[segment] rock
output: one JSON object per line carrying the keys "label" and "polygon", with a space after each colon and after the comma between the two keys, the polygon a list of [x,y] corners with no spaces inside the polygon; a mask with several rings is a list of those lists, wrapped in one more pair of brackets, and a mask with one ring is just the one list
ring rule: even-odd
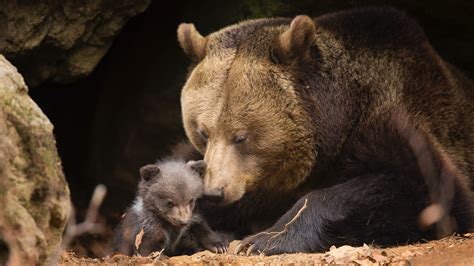
{"label": "rock", "polygon": [[0,1],[0,51],[20,70],[29,86],[36,86],[46,80],[51,80],[62,83],[68,83],[91,73],[108,50],[114,38],[129,19],[147,8],[152,0],[133,0],[119,1],[93,0],[79,1],[69,0],[27,1],[6,1]]}
{"label": "rock", "polygon": [[31,265],[48,263],[59,250],[63,230],[70,210],[69,189],[64,177],[60,160],[57,153],[52,124],[28,95],[28,90],[21,75],[17,71],[4,57],[0,54],[0,207],[0,265],[4,265],[8,257],[12,265]]}

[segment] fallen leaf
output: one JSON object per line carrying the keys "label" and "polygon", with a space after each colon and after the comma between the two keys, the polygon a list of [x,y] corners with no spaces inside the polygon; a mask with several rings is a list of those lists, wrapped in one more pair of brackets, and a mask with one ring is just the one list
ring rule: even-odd
{"label": "fallen leaf", "polygon": [[159,251],[155,251],[151,253],[148,257],[153,258],[151,259],[155,259],[157,257],[161,256],[161,253],[165,250],[163,249]]}
{"label": "fallen leaf", "polygon": [[136,250],[138,250],[141,244],[144,233],[144,229],[142,228],[136,236],[135,239],[135,246]]}
{"label": "fallen leaf", "polygon": [[328,264],[332,263],[339,264],[349,264],[353,262],[366,265],[373,263],[371,260],[376,260],[372,256],[372,250],[369,246],[365,245],[361,247],[354,247],[345,245],[337,248],[332,246],[329,251],[324,254],[322,258]]}

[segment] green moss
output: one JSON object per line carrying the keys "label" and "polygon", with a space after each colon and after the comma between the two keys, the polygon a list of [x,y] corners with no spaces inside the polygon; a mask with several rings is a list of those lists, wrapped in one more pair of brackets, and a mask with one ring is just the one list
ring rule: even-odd
{"label": "green moss", "polygon": [[244,0],[245,6],[249,10],[251,19],[252,18],[271,17],[280,15],[286,9],[290,7],[281,0]]}
{"label": "green moss", "polygon": [[[36,249],[40,257],[38,262],[43,263],[58,247],[66,220],[66,213],[69,208],[69,190],[63,174],[52,130],[52,126],[46,117],[27,94],[0,88],[0,103],[6,127],[6,137],[11,145],[6,151],[2,166],[9,170],[1,173],[8,184],[0,188],[0,199],[4,207],[0,213],[7,223],[20,228],[22,232],[15,241],[21,244],[22,252],[30,253]],[[22,158],[24,162],[17,163],[16,158]]]}

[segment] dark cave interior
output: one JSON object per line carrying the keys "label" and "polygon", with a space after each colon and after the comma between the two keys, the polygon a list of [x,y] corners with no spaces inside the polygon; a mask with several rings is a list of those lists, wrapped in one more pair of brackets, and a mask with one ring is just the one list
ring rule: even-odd
{"label": "dark cave interior", "polygon": [[[80,217],[86,208],[94,187],[100,183],[105,184],[109,191],[101,212],[103,217],[111,227],[115,226],[125,208],[133,199],[138,178],[138,168],[142,165],[152,162],[167,152],[172,145],[184,137],[181,123],[179,98],[188,63],[176,40],[176,28],[180,22],[193,22],[203,35],[245,18],[273,15],[278,16],[292,16],[303,13],[314,16],[345,8],[377,4],[394,5],[404,10],[419,21],[436,50],[448,61],[457,66],[469,76],[474,78],[474,23],[471,22],[474,9],[469,1],[436,2],[428,1],[313,1],[275,1],[281,4],[276,7],[259,1],[228,2],[220,1],[196,1],[187,0],[167,2],[154,1],[146,12],[134,18],[127,24],[97,68],[90,76],[66,85],[45,83],[38,87],[30,89],[30,95],[54,124],[58,148],[67,180],[70,186],[72,199]],[[93,240],[81,237],[80,242],[89,247],[79,251],[86,252],[91,256],[104,256],[107,248],[93,248]],[[111,239],[96,236],[96,243],[106,243]]]}

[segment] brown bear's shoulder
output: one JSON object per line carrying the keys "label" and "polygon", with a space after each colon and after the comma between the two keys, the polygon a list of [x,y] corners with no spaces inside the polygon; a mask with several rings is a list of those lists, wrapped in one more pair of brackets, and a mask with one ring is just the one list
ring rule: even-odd
{"label": "brown bear's shoulder", "polygon": [[320,16],[315,19],[315,22],[322,31],[329,31],[341,41],[346,48],[386,49],[400,49],[415,48],[419,47],[420,43],[427,39],[422,29],[417,22],[402,11],[391,7],[371,7],[360,9],[352,9]]}

